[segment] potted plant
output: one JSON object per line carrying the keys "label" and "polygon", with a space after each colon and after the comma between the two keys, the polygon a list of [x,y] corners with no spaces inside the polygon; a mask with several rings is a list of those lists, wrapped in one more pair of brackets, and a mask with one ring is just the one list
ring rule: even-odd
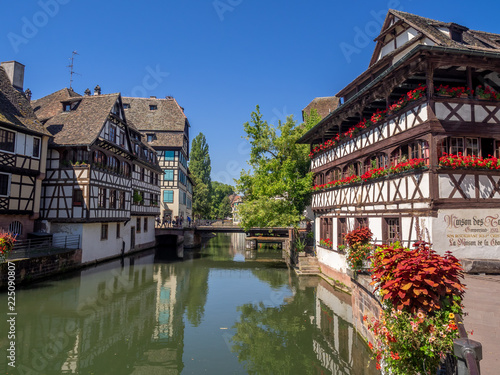
{"label": "potted plant", "polygon": [[495,91],[488,86],[486,87],[481,86],[483,85],[479,85],[476,90],[477,98],[481,100],[500,100],[500,93],[495,92]]}
{"label": "potted plant", "polygon": [[368,259],[373,249],[372,245],[369,243],[372,239],[373,235],[371,231],[368,227],[361,227],[353,230],[347,233],[344,237],[346,242],[348,246],[346,259],[349,266],[355,273],[361,271],[364,267],[364,261]]}
{"label": "potted plant", "polygon": [[14,242],[16,241],[16,235],[12,235],[12,234],[8,232],[4,231],[0,232],[0,263],[6,262],[5,261],[7,257],[8,257],[14,246]]}

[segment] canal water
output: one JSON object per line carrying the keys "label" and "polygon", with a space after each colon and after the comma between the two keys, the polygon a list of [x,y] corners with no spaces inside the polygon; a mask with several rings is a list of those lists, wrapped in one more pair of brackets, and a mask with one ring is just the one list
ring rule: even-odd
{"label": "canal water", "polygon": [[1,370],[8,374],[152,374],[339,374],[366,375],[377,374],[366,344],[357,334],[352,325],[351,297],[335,290],[318,277],[298,277],[281,261],[281,251],[270,248],[260,248],[253,252],[245,251],[244,234],[219,234],[204,245],[201,250],[189,251],[161,248],[83,270],[56,280],[37,283],[16,291],[15,350],[15,368],[9,366],[6,354],[10,341],[7,337],[7,294],[0,294],[0,311],[4,311],[0,324]]}

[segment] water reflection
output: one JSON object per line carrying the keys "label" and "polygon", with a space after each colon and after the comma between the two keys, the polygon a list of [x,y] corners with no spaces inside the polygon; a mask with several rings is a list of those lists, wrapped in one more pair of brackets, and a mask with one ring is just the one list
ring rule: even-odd
{"label": "water reflection", "polygon": [[[35,374],[219,374],[232,373],[279,374],[376,374],[373,365],[367,367],[369,355],[366,345],[353,330],[350,296],[336,292],[325,282],[315,277],[298,279],[281,260],[281,250],[257,249],[253,258],[246,258],[244,235],[218,235],[197,252],[168,249],[137,255],[97,266],[59,280],[35,284],[32,288],[17,291],[16,372],[0,359],[0,368],[6,373]],[[7,339],[3,334],[0,340],[0,349],[7,348]],[[1,293],[1,306],[7,306],[6,295]],[[6,321],[0,323],[1,332],[6,332]]]}

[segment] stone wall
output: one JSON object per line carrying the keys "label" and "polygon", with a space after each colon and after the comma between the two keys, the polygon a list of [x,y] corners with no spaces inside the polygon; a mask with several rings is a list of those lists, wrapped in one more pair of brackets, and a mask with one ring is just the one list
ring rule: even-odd
{"label": "stone wall", "polygon": [[363,320],[363,316],[367,315],[367,321],[371,323],[371,318],[378,319],[382,310],[381,304],[373,293],[374,287],[370,285],[371,277],[366,275],[358,275],[356,279],[352,279],[352,293],[353,325],[358,332],[366,339],[371,342],[375,341],[372,333],[368,330],[367,325]]}
{"label": "stone wall", "polygon": [[56,254],[35,258],[20,259],[10,261],[0,264],[0,289],[6,288],[7,284],[8,270],[8,265],[15,264],[16,280],[16,284],[29,282],[56,274],[63,273],[81,267],[82,253],[81,248],[63,253]]}

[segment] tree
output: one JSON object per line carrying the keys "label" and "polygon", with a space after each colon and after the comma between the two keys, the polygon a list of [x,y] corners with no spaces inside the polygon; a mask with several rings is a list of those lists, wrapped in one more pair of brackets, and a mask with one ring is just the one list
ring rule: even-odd
{"label": "tree", "polygon": [[204,133],[200,133],[193,139],[191,149],[189,167],[194,184],[193,191],[193,215],[198,218],[207,217],[210,213],[211,181],[210,172],[211,174],[211,163],[209,153],[209,147],[203,134]]}
{"label": "tree", "polygon": [[229,199],[229,195],[234,194],[234,187],[217,181],[212,182],[211,203],[211,211],[210,215],[212,219],[221,218],[225,218],[231,214],[231,207]]}
{"label": "tree", "polygon": [[303,211],[310,202],[312,181],[312,174],[309,170],[309,146],[296,143],[298,139],[321,119],[314,109],[310,115],[306,116],[306,121],[297,127],[292,115],[288,117],[285,123],[279,122],[276,128],[262,119],[259,106],[255,110],[251,115],[251,122],[244,123],[244,129],[251,146],[251,151],[249,163],[254,172],[242,171],[240,177],[237,181],[237,188],[244,196],[243,203],[239,205],[238,212],[242,222],[242,226],[246,229],[253,227],[294,226],[301,220]]}

